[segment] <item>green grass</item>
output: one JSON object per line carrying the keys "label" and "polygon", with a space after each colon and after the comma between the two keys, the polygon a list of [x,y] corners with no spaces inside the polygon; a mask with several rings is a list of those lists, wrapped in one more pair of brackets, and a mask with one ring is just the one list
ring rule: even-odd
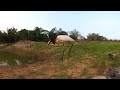
{"label": "green grass", "polygon": [[[71,51],[71,57],[72,57],[79,61],[87,59],[94,60],[98,59],[101,60],[111,60],[109,56],[108,57],[108,53],[115,51],[118,51],[116,52],[120,51],[120,42],[103,41],[102,41],[83,41],[79,43],[76,43],[73,47]],[[61,47],[63,46],[57,47],[59,46],[55,46],[53,45],[47,46],[47,43],[43,42],[34,42],[36,43],[32,43],[31,45],[28,45],[35,50],[44,51],[44,52],[50,50],[54,50],[54,55],[52,56],[56,57],[57,60],[60,56],[61,56],[63,48]],[[8,57],[12,58],[19,57],[19,55],[18,54],[11,51],[12,52],[8,52],[0,51],[1,55],[1,57],[4,57],[2,58],[6,57],[6,54],[8,54],[7,58]],[[65,58],[68,58],[68,52],[70,45],[66,45],[68,46],[65,46]],[[120,55],[119,55],[115,58],[118,59],[120,58]],[[23,54],[23,58],[25,58],[24,56]],[[19,54],[21,55],[20,52]],[[30,56],[25,56],[28,57]]]}
{"label": "green grass", "polygon": [[[77,61],[75,62],[81,62],[86,60],[90,60],[92,63],[92,64],[91,68],[95,68],[97,69],[96,73],[98,74],[96,75],[103,75],[103,74],[108,67],[107,63],[110,62],[112,62],[112,64],[108,66],[115,67],[120,67],[120,42],[116,42],[104,41],[82,41],[84,42],[77,43],[74,45],[71,51],[71,56],[69,56],[73,58]],[[62,47],[52,47],[54,48],[56,53],[54,57],[56,57],[55,59],[59,60],[59,59],[61,56],[62,51]],[[69,59],[68,56],[69,45],[68,44],[65,48],[65,54],[64,59]],[[83,69],[83,73],[82,75],[87,77],[85,78],[87,78],[91,77],[89,73],[90,73],[88,69],[87,71],[85,68],[85,72]],[[114,59],[113,61],[109,55],[108,54],[110,53],[117,53],[117,54]]]}
{"label": "green grass", "polygon": [[[89,69],[96,69],[96,74],[99,75],[103,75],[103,74],[108,67],[120,67],[120,42],[104,41],[80,41],[82,42],[77,42],[74,44],[72,50],[71,48],[71,53],[70,57],[68,57],[68,53],[70,46],[71,45],[66,45],[65,48],[64,60],[60,60],[62,53],[63,47],[61,46],[49,45],[48,47],[47,43],[43,42],[35,42],[31,44],[30,44],[25,48],[30,48],[33,50],[27,53],[23,51],[23,52],[16,49],[14,50],[7,50],[9,51],[2,49],[0,51],[0,61],[4,61],[6,62],[10,65],[16,65],[16,61],[14,60],[18,60],[20,63],[25,64],[29,62],[36,61],[45,58],[44,60],[49,60],[55,62],[53,61],[57,62],[56,61],[60,63],[71,59],[71,61],[74,60],[74,62],[82,63],[87,61],[85,60],[89,60],[92,64],[87,68],[83,69],[83,70],[80,74],[81,77],[86,78],[91,78],[92,76],[91,71],[90,73]],[[53,78],[68,78],[67,72],[65,70],[72,67],[73,69],[74,67],[73,62],[71,62],[71,64],[65,67],[62,66],[61,68],[59,67],[63,72],[60,72],[60,74],[56,76],[50,77]],[[108,54],[110,53],[116,53],[116,56],[114,57],[114,61]],[[13,48],[16,48],[11,46],[13,45],[11,45],[8,46]],[[34,52],[39,51],[36,53]],[[110,65],[107,64],[111,63],[110,64]],[[47,66],[47,63],[46,64]],[[21,79],[21,76],[20,77]]]}
{"label": "green grass", "polygon": [[72,56],[73,56],[77,59],[83,59],[87,58],[94,59],[94,60],[100,58],[98,59],[104,60],[102,59],[106,60],[110,60],[109,56],[108,58],[108,53],[114,51],[119,51],[120,49],[120,42],[116,42],[118,43],[114,42],[110,43],[111,42],[100,42],[102,41],[96,42],[91,42],[87,41],[89,42],[83,42],[79,44],[74,45],[73,50],[72,48],[73,53],[72,51]]}
{"label": "green grass", "polygon": [[0,61],[3,61],[8,63],[8,65],[13,66],[11,65],[16,65],[16,63],[17,65],[16,60],[23,64],[29,62],[29,61],[33,61],[37,59],[37,56],[35,55],[28,54],[22,53],[18,52],[20,53],[16,52],[4,51],[0,51]]}
{"label": "green grass", "polygon": [[[104,63],[108,61],[112,61],[112,66],[116,67],[120,66],[120,42],[104,41],[81,41],[83,42],[75,43],[71,51],[71,56],[69,56],[73,58],[77,61],[80,62],[86,60],[91,60],[91,61],[95,63],[93,64],[97,64],[97,62],[99,63],[96,67],[98,66],[99,68],[101,67],[102,69],[102,66],[99,66],[103,64],[104,68],[105,67]],[[36,43],[34,47],[38,49],[46,51],[44,50],[47,50],[54,49],[54,53],[53,57],[57,60],[59,60],[61,57],[63,48],[61,47],[63,46],[57,47],[59,46],[50,45],[52,46],[47,46],[46,43]],[[64,60],[65,59],[69,59],[68,56],[68,51],[70,47],[70,45],[66,45],[65,48]],[[108,54],[112,52],[117,52],[117,56],[115,56],[115,60],[112,60]]]}

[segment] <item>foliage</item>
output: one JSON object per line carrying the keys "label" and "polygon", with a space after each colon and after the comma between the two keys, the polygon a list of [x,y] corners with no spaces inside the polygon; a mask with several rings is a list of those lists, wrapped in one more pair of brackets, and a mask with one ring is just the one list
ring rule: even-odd
{"label": "foliage", "polygon": [[[53,39],[55,36],[60,35],[68,35],[72,38],[77,41],[80,40],[86,40],[86,39],[85,37],[81,35],[79,31],[75,29],[71,31],[69,32],[71,33],[65,32],[67,31],[62,30],[62,28],[57,29],[56,27],[55,27],[49,31],[44,29],[41,27],[36,27],[32,30],[23,29],[19,30],[13,27],[11,28],[7,28],[7,32],[4,32],[0,31],[0,43],[14,43],[21,40],[24,41],[24,40],[28,40],[40,42],[47,42],[50,40],[48,39]],[[87,39],[88,40],[97,40],[101,41],[104,40],[108,40],[108,39],[104,37],[99,35],[100,34],[90,33],[92,34],[88,34]]]}
{"label": "foliage", "polygon": [[78,40],[79,37],[83,37],[82,36],[79,32],[79,30],[78,32],[75,28],[73,31],[71,31],[69,36],[75,40]]}
{"label": "foliage", "polygon": [[48,35],[49,31],[47,30],[41,29],[43,28],[35,27],[34,30],[21,29],[20,31],[17,31],[17,29],[13,27],[8,29],[7,28],[7,32],[1,32],[0,30],[0,42],[3,43],[12,43],[16,42],[20,40],[25,40],[38,41],[47,42],[49,38]]}
{"label": "foliage", "polygon": [[62,28],[61,28],[57,31],[57,35],[68,35],[68,33],[67,32],[62,30]]}
{"label": "foliage", "polygon": [[107,38],[99,35],[99,34],[94,33],[90,33],[89,35],[88,33],[87,40],[99,40],[97,41],[107,40]]}

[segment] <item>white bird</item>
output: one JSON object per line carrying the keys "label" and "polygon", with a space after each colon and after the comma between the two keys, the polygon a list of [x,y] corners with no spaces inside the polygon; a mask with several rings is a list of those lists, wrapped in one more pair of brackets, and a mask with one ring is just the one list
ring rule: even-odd
{"label": "white bird", "polygon": [[69,53],[68,53],[70,56],[70,52],[74,43],[75,43],[75,40],[70,37],[66,35],[59,35],[54,37],[48,42],[48,46],[51,42],[54,44],[58,44],[58,46],[61,42],[63,44],[63,48],[62,59],[63,59],[65,49],[64,48],[64,44],[68,44],[66,43],[71,44],[71,46],[69,50]]}

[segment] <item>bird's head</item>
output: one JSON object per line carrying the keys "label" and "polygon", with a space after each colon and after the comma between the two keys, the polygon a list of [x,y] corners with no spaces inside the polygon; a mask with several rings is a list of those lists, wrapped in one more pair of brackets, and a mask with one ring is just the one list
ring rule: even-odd
{"label": "bird's head", "polygon": [[55,33],[50,39],[48,43],[48,45],[52,42],[54,45],[56,42],[57,35]]}

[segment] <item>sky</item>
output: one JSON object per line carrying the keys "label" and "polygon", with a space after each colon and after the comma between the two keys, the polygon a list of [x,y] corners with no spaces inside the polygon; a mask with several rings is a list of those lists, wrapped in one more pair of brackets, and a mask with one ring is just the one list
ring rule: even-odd
{"label": "sky", "polygon": [[62,30],[66,31],[66,32],[74,30],[72,29],[77,29],[85,38],[90,33],[99,33],[99,35],[101,35],[109,39],[120,39],[120,11],[0,11],[0,30],[2,31],[6,31],[8,27],[9,28],[13,27],[13,26],[19,30],[24,29],[24,28],[29,30],[33,30],[36,26],[38,27],[42,27],[42,28],[50,31],[52,28],[56,27],[57,29],[62,28]]}

